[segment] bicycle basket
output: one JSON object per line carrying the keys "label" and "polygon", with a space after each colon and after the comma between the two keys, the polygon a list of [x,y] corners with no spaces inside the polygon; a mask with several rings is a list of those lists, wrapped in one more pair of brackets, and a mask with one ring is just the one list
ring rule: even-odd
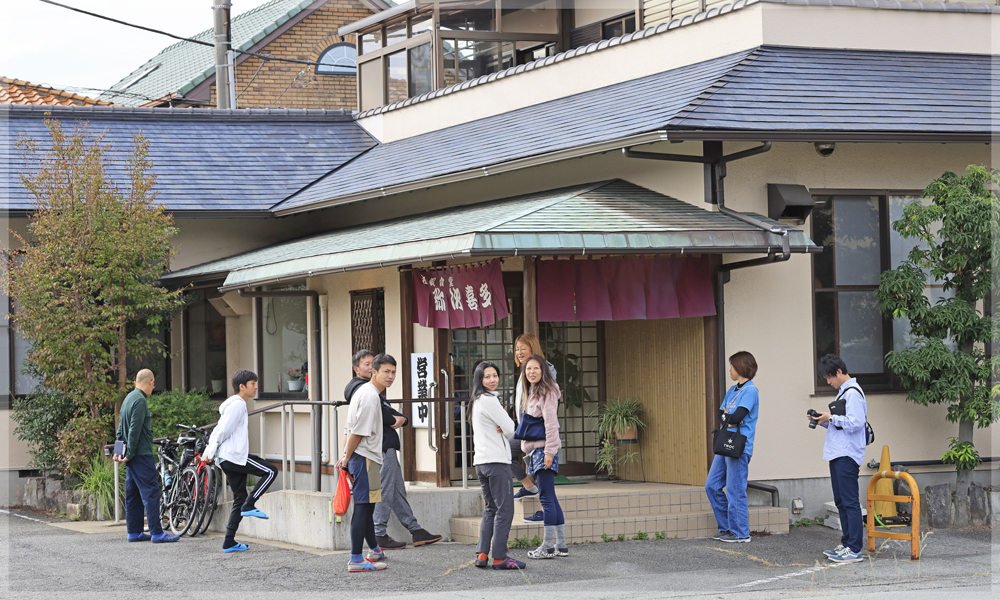
{"label": "bicycle basket", "polygon": [[207,441],[208,441],[206,436],[202,436],[195,441],[194,449],[198,454],[203,455],[205,451],[207,445]]}

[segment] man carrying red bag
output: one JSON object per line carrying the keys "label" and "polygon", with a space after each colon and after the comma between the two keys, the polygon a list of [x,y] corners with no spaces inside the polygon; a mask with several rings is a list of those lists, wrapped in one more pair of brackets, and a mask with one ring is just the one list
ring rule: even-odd
{"label": "man carrying red bag", "polygon": [[[357,389],[352,396],[346,424],[348,435],[343,456],[336,465],[340,470],[346,468],[354,480],[352,492],[355,506],[351,526],[351,555],[348,567],[349,572],[377,571],[385,569],[385,553],[376,541],[374,518],[375,505],[381,500],[380,471],[382,459],[382,423],[380,394],[394,382],[396,371],[396,360],[387,354],[380,354],[373,359],[373,374],[371,380]],[[369,548],[367,558],[362,554],[363,544],[366,540]]]}

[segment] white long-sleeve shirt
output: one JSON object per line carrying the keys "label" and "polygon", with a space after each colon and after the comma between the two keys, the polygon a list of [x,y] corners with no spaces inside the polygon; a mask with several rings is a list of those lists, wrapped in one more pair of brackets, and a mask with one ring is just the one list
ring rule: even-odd
{"label": "white long-sleeve shirt", "polygon": [[[476,398],[472,405],[472,414],[473,436],[475,450],[474,457],[474,466],[494,463],[511,464],[511,455],[509,441],[515,430],[513,421],[504,409],[495,393],[486,393]],[[498,425],[503,432],[497,431]]]}
{"label": "white long-sleeve shirt", "polygon": [[248,413],[246,403],[240,395],[233,395],[219,406],[220,420],[211,435],[204,456],[211,458],[215,457],[239,465],[245,465],[249,452],[248,425]]}

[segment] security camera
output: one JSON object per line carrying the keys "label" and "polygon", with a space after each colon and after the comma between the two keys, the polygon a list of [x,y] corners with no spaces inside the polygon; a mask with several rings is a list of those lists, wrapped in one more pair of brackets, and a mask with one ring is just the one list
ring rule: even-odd
{"label": "security camera", "polygon": [[824,158],[832,155],[835,149],[835,143],[829,142],[815,142],[814,146],[817,153]]}

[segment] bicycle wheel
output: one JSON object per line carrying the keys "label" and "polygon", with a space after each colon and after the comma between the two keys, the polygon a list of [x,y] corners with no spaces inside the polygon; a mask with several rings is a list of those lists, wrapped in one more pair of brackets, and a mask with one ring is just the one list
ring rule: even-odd
{"label": "bicycle wheel", "polygon": [[208,512],[213,484],[212,471],[208,464],[196,468],[197,477],[198,495],[192,520],[192,525],[188,531],[188,535],[193,537],[204,531],[205,518]]}
{"label": "bicycle wheel", "polygon": [[199,527],[198,533],[204,533],[211,524],[215,512],[217,507],[219,483],[218,471],[214,465],[207,465],[206,467],[208,482],[205,489],[207,490],[205,508],[202,521]]}
{"label": "bicycle wheel", "polygon": [[176,535],[184,535],[192,525],[199,493],[197,482],[197,473],[194,467],[188,466],[178,474],[171,500],[171,504],[169,512],[170,520],[170,529]]}

